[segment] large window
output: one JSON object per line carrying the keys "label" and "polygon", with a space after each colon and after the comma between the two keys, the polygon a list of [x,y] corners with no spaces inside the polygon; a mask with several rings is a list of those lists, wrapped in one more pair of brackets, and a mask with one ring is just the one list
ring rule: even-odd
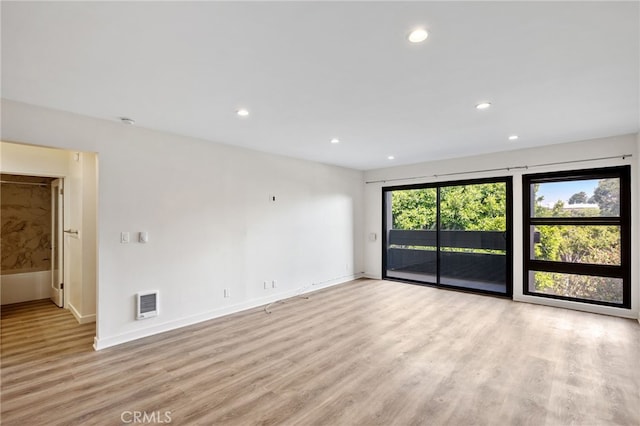
{"label": "large window", "polygon": [[523,176],[524,204],[524,294],[619,307],[630,308],[630,167],[621,167],[528,175]]}
{"label": "large window", "polygon": [[502,178],[383,188],[383,242],[384,246],[383,277],[392,279],[508,295],[512,294],[511,275],[511,178]]}

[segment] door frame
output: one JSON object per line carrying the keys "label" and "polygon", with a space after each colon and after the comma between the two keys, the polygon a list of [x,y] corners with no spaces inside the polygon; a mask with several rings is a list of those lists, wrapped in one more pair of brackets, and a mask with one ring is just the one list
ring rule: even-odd
{"label": "door frame", "polygon": [[[65,255],[65,227],[64,178],[56,178],[50,182],[51,194],[51,205],[52,209],[51,214],[52,229],[51,236],[51,274],[50,297],[55,304],[62,308],[66,307],[66,290],[65,286],[66,278]],[[56,266],[59,272],[56,276]],[[59,284],[61,288],[56,288]]]}
{"label": "door frame", "polygon": [[[64,300],[64,308],[69,309],[80,324],[95,322],[96,333],[94,338],[98,339],[99,329],[99,319],[100,297],[98,272],[99,268],[99,225],[98,221],[99,211],[99,153],[95,151],[82,151],[43,145],[35,145],[19,141],[8,141],[0,140],[5,155],[0,169],[2,173],[63,179],[65,188],[63,196],[65,210],[64,229],[77,228],[83,235],[65,233],[64,244],[65,255],[64,262],[64,281],[65,285]],[[95,292],[95,308],[90,306],[81,313],[76,310],[73,304],[73,293],[86,287],[88,291]],[[79,275],[76,282],[69,279],[75,276],[72,266],[84,266],[84,259],[91,260],[88,273],[84,278],[91,281],[91,289]],[[83,222],[85,209],[82,191],[95,191],[91,196],[90,202],[95,204],[95,212],[91,212],[89,224]],[[79,252],[80,259],[71,258],[74,254],[72,242],[83,243],[87,241],[84,235],[91,235],[91,248],[86,253],[88,257],[84,258],[84,251]],[[84,165],[84,154],[89,154],[91,164]],[[81,303],[92,303],[83,297]],[[76,207],[80,216],[76,219]],[[88,186],[84,186],[86,177]]]}
{"label": "door frame", "polygon": [[[500,176],[496,177],[459,180],[392,186],[381,188],[382,228],[381,237],[382,263],[382,279],[420,285],[486,294],[501,297],[513,298],[513,176]],[[437,236],[439,240],[440,216],[439,211],[440,187],[480,184],[505,183],[506,190],[506,293],[500,293],[486,290],[461,287],[445,284],[420,281],[408,279],[403,279],[387,276],[387,247],[388,233],[387,224],[388,220],[387,209],[387,193],[398,190],[404,190],[434,188],[437,190]],[[437,261],[437,277],[440,273],[440,252],[436,249]]]}

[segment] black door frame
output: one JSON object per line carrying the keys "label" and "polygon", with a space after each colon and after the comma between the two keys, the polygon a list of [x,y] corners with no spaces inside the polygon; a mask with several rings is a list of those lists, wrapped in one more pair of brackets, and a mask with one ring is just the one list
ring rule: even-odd
{"label": "black door frame", "polygon": [[[512,298],[513,292],[513,176],[508,176],[498,177],[458,180],[441,182],[414,184],[384,187],[381,188],[382,202],[382,236],[381,241],[382,247],[382,279],[402,282],[413,284],[479,293]],[[489,183],[505,183],[506,197],[506,289],[506,293],[450,285],[440,283],[440,223],[440,187],[481,184]],[[436,283],[392,277],[387,276],[387,242],[388,238],[387,219],[387,194],[397,190],[428,189],[436,188],[436,205],[437,209],[436,218],[436,243],[438,248],[436,252]]]}

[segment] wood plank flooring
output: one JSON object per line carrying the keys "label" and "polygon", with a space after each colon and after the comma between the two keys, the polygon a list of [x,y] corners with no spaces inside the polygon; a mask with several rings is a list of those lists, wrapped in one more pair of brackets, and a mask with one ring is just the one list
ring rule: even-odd
{"label": "wood plank flooring", "polygon": [[2,308],[1,425],[114,425],[134,422],[133,412],[145,412],[147,423],[186,425],[640,425],[640,325],[636,321],[520,303],[490,297],[384,281],[360,280],[309,294],[309,299],[295,298],[271,305],[271,315],[258,308],[96,352],[92,351],[93,325],[78,325],[69,312],[44,304],[23,304]]}

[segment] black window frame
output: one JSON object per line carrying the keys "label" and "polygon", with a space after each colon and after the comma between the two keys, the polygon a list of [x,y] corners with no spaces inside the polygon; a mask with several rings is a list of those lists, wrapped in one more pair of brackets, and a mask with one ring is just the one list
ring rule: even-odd
{"label": "black window frame", "polygon": [[[513,185],[513,176],[482,178],[426,183],[381,187],[382,203],[382,279],[419,285],[450,289],[501,297],[513,298]],[[458,286],[446,284],[421,281],[387,276],[387,216],[386,193],[398,190],[407,190],[436,188],[436,204],[437,208],[436,221],[436,245],[440,247],[440,187],[459,186],[492,183],[504,183],[506,194],[506,284],[506,292],[499,292]],[[437,262],[437,275],[439,278],[441,269],[440,250],[436,250]]]}
{"label": "black window frame", "polygon": [[[622,166],[530,174],[522,175],[523,192],[523,294],[532,296],[629,309],[631,308],[631,166]],[[613,265],[578,263],[532,259],[531,246],[531,227],[537,225],[574,225],[578,226],[593,225],[620,226],[621,250],[621,260],[620,265]],[[616,217],[566,217],[562,218],[544,217],[534,217],[532,213],[532,188],[534,184],[575,181],[580,180],[598,180],[617,177],[620,181],[620,215]],[[529,277],[531,272],[551,272],[623,279],[623,302],[619,303],[536,292],[529,289]]]}

